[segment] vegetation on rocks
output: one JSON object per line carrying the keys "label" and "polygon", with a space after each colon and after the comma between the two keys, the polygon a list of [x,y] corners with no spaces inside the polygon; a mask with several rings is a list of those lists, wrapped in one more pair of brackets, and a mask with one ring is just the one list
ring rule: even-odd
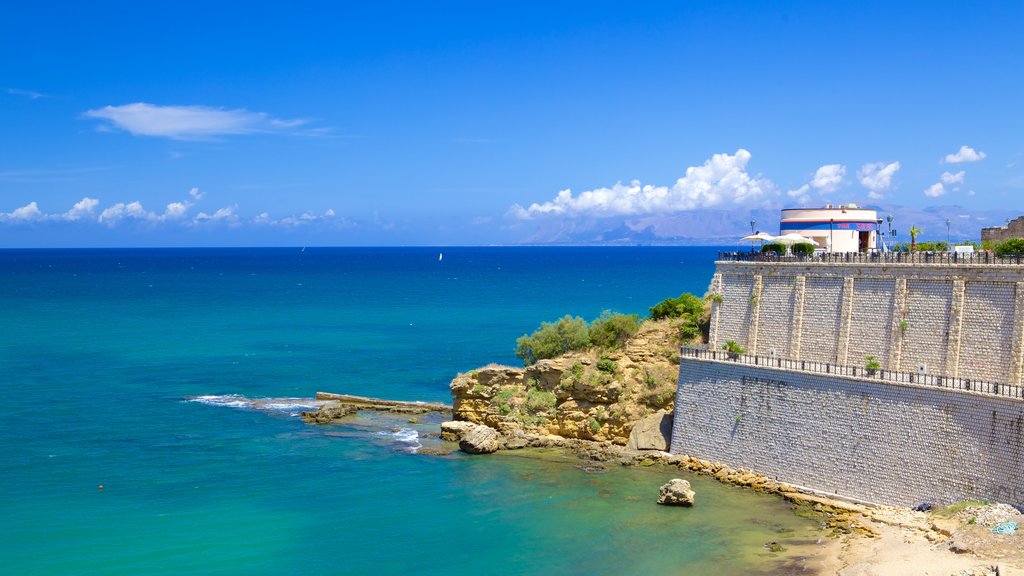
{"label": "vegetation on rocks", "polygon": [[566,353],[596,347],[610,350],[620,348],[639,328],[639,316],[622,314],[605,311],[589,325],[583,318],[566,316],[555,322],[543,322],[538,330],[529,335],[524,335],[517,339],[516,354],[528,367],[540,360],[556,357]]}

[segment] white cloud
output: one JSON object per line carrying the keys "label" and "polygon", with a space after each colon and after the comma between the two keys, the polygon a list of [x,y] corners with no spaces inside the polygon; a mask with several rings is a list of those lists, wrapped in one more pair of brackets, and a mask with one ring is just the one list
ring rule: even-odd
{"label": "white cloud", "polygon": [[339,224],[349,224],[345,219],[336,219],[336,214],[333,209],[329,208],[322,214],[318,214],[308,211],[296,216],[288,216],[277,220],[271,219],[266,212],[260,214],[254,221],[257,223],[291,228],[311,225],[324,222],[333,221]]}
{"label": "white cloud", "polygon": [[102,125],[103,129],[117,128],[138,136],[164,137],[179,140],[200,139],[223,135],[238,135],[275,132],[293,129],[305,124],[305,120],[280,120],[263,113],[239,109],[229,110],[204,106],[162,106],[139,102],[117,106],[107,106],[85,112],[83,116],[108,122]]}
{"label": "white cloud", "polygon": [[236,222],[240,219],[239,218],[236,213],[239,206],[235,205],[233,206],[220,208],[212,214],[201,212],[197,214],[194,220],[196,223],[221,221]]}
{"label": "white cloud", "polygon": [[962,170],[957,173],[953,174],[947,171],[942,174],[940,178],[942,182],[947,185],[960,184],[964,182],[965,175],[965,171]]}
{"label": "white cloud", "polygon": [[869,190],[868,198],[875,199],[881,199],[884,192],[888,191],[892,185],[892,179],[896,172],[898,172],[901,166],[899,161],[895,161],[890,163],[880,162],[864,164],[857,172],[858,180],[862,186]]}
{"label": "white cloud", "polygon": [[156,219],[156,215],[151,212],[147,212],[138,200],[130,203],[117,203],[106,209],[100,215],[98,221],[112,227],[116,225],[123,220],[130,219],[144,220],[151,221]]}
{"label": "white cloud", "polygon": [[47,95],[36,91],[14,88],[7,88],[6,91],[8,94],[25,97],[33,100],[45,98],[50,97]]}
{"label": "white cloud", "polygon": [[189,194],[191,197],[197,201],[201,200],[205,196],[205,192],[201,192],[198,187],[194,187],[190,189]]}
{"label": "white cloud", "polygon": [[846,171],[846,167],[840,164],[822,165],[816,172],[814,177],[809,185],[824,194],[836,191],[842,184]]}
{"label": "white cloud", "polygon": [[975,162],[983,159],[986,157],[986,153],[982,151],[977,151],[968,146],[964,145],[955,153],[946,155],[943,161],[946,163],[956,163]]}
{"label": "white cloud", "polygon": [[[172,225],[184,228],[223,225],[233,228],[248,224],[294,227],[324,224],[347,227],[355,225],[351,221],[339,216],[331,207],[322,213],[306,212],[296,216],[289,216],[275,220],[266,211],[249,220],[238,215],[239,205],[222,207],[212,213],[200,212],[190,217],[190,212],[196,204],[188,201],[169,202],[162,213],[147,210],[140,201],[116,203],[96,214],[100,202],[96,199],[85,197],[65,212],[49,214],[42,211],[35,201],[8,212],[0,212],[0,224],[20,224],[38,222],[78,222],[98,224],[111,228],[131,222],[149,226]],[[197,201],[205,195],[196,188],[189,190],[189,196]]]}
{"label": "white cloud", "polygon": [[54,214],[44,213],[39,207],[37,202],[33,201],[8,213],[0,212],[0,222],[15,223],[54,221],[74,222],[93,219],[94,210],[99,203],[96,199],[85,197],[66,212]]}
{"label": "white cloud", "polygon": [[87,197],[73,205],[71,209],[59,216],[59,219],[69,221],[92,220],[95,208],[99,205],[99,200]]}
{"label": "white cloud", "polygon": [[9,213],[0,212],[0,222],[23,223],[39,221],[46,219],[46,215],[42,213],[39,209],[37,202],[33,201],[26,205],[15,209]]}
{"label": "white cloud", "polygon": [[945,194],[946,190],[941,182],[932,185],[923,191],[925,195],[931,198],[936,198],[941,196]]}
{"label": "white cloud", "polygon": [[806,204],[810,200],[810,196],[808,193],[810,189],[810,184],[805,184],[796,189],[787,191],[787,195],[797,200],[798,202]]}
{"label": "white cloud", "polygon": [[533,203],[527,209],[517,204],[509,208],[508,215],[521,219],[550,215],[582,215],[602,217],[674,212],[732,204],[743,204],[748,207],[756,204],[774,188],[769,180],[751,176],[745,169],[751,155],[746,149],[739,149],[734,155],[716,154],[701,166],[687,168],[685,175],[670,187],[646,185],[634,180],[628,184],[617,183],[611,187],[604,187],[583,192],[575,196],[570,189],[560,191],[553,200],[542,203]]}
{"label": "white cloud", "polygon": [[809,192],[813,189],[823,194],[827,194],[835,191],[843,184],[843,180],[846,172],[846,166],[839,164],[830,164],[819,167],[811,181],[801,186],[796,189],[787,191],[787,195],[802,203],[806,203],[810,201],[810,196]]}

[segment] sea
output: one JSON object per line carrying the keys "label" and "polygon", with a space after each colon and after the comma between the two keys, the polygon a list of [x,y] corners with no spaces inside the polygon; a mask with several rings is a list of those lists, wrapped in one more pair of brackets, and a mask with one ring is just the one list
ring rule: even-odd
{"label": "sea", "polygon": [[[642,315],[659,300],[685,292],[703,294],[712,278],[715,247],[562,247],[308,248],[265,249],[156,249],[0,250],[0,447],[0,573],[17,575],[536,574],[789,574],[821,534],[818,520],[799,516],[783,501],[668,468],[585,465],[558,451],[528,450],[485,456],[423,454],[422,447],[439,445],[437,416],[419,419],[364,413],[343,424],[313,426],[302,423],[299,412],[315,408],[317,390],[396,399],[450,402],[448,383],[459,373],[493,362],[516,365],[515,338],[565,314],[593,319],[606,310]],[[656,506],[659,486],[674,477],[688,478],[697,492],[697,506],[687,509]]]}

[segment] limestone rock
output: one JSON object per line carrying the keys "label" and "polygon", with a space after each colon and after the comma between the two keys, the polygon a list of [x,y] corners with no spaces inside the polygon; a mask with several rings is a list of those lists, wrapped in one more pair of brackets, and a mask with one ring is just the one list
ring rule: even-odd
{"label": "limestone rock", "polygon": [[657,503],[662,505],[685,506],[694,506],[695,492],[692,490],[689,482],[682,479],[672,479],[660,488],[660,496]]}
{"label": "limestone rock", "polygon": [[301,413],[301,417],[304,422],[314,424],[329,424],[334,420],[343,418],[357,412],[358,408],[353,405],[334,402],[320,406],[316,411],[307,411]]}
{"label": "limestone rock", "polygon": [[667,451],[670,445],[673,422],[673,415],[660,410],[654,414],[645,417],[636,422],[629,436],[627,448],[637,450],[652,450]]}
{"label": "limestone rock", "polygon": [[497,431],[492,428],[480,425],[477,425],[465,433],[459,442],[459,446],[462,451],[472,454],[486,454],[496,452],[500,447],[501,439]]}
{"label": "limestone rock", "polygon": [[465,434],[477,426],[477,424],[465,421],[449,421],[441,423],[441,437],[443,440],[457,442],[461,440]]}

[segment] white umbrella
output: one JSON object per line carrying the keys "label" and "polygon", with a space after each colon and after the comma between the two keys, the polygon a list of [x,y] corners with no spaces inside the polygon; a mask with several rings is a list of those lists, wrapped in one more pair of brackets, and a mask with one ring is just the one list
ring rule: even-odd
{"label": "white umbrella", "polygon": [[748,241],[752,242],[751,250],[753,251],[753,243],[758,242],[761,242],[762,246],[765,241],[771,242],[776,238],[769,234],[762,232],[758,231],[757,233],[746,236],[740,239],[743,241]]}
{"label": "white umbrella", "polygon": [[758,232],[755,234],[749,235],[740,239],[746,241],[765,241],[772,242],[776,237],[766,233],[762,232]]}
{"label": "white umbrella", "polygon": [[817,244],[812,240],[796,233],[791,233],[775,237],[773,241],[789,246],[794,244],[807,243],[817,246]]}

